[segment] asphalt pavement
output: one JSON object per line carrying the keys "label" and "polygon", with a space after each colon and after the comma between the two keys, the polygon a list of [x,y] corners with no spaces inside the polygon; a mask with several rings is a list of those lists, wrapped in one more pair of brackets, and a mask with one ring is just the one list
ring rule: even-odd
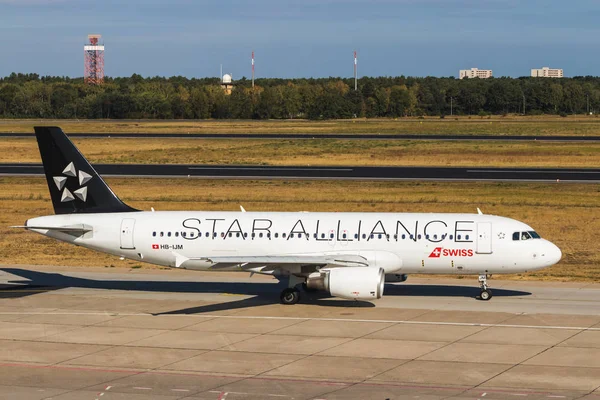
{"label": "asphalt pavement", "polygon": [[[164,178],[170,177],[187,178],[256,179],[303,179],[360,180],[423,180],[446,181],[503,181],[526,182],[571,182],[594,183],[600,182],[600,169],[525,168],[451,167],[383,167],[355,166],[261,166],[232,165],[137,164],[97,164],[93,166],[101,176],[149,177]],[[43,172],[42,164],[0,163],[0,176],[42,176]]]}

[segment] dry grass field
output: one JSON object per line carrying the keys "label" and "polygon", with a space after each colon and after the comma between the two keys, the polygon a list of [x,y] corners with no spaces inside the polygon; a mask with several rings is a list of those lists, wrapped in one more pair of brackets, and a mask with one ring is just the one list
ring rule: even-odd
{"label": "dry grass field", "polygon": [[[166,139],[72,139],[92,163],[149,163],[168,164],[177,163],[212,164],[295,165],[351,165],[438,166],[561,167],[600,168],[600,143],[518,142],[443,141],[336,140],[326,139],[304,140],[284,140],[240,139],[232,140]],[[0,163],[13,162],[41,162],[34,137],[28,138],[5,138],[0,141]]]}
{"label": "dry grass field", "polygon": [[[109,179],[108,183],[123,200],[136,208],[148,210],[153,207],[159,210],[239,210],[240,203],[249,211],[269,210],[276,211],[367,211],[390,212],[475,212],[478,206],[486,213],[507,216],[529,223],[544,237],[556,243],[563,250],[564,258],[558,265],[542,271],[511,277],[515,279],[573,280],[600,280],[600,246],[596,235],[600,230],[600,185],[555,184],[394,182],[257,181],[126,179]],[[0,264],[88,265],[133,267],[139,264],[60,243],[33,233],[7,227],[22,224],[26,218],[52,213],[46,182],[41,178],[0,178]]]}
{"label": "dry grass field", "polygon": [[600,135],[600,118],[596,116],[570,116],[566,118],[555,116],[540,116],[448,117],[441,119],[439,117],[387,119],[359,119],[326,121],[284,120],[257,121],[251,120],[172,120],[164,121],[142,120],[0,120],[0,132],[33,132],[34,125],[59,125],[68,133],[82,132],[89,133],[105,132],[114,133],[148,132],[179,133],[358,133],[415,134],[464,134],[471,135],[482,134],[505,135],[572,135],[577,136]]}

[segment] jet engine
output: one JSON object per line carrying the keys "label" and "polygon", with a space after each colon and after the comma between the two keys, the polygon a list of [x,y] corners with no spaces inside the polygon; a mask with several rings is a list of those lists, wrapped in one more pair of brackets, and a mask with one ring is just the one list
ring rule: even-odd
{"label": "jet engine", "polygon": [[368,267],[341,267],[320,271],[312,274],[307,278],[306,285],[307,289],[327,291],[333,296],[349,299],[371,300],[381,298],[384,290],[385,278],[384,270],[380,268]]}

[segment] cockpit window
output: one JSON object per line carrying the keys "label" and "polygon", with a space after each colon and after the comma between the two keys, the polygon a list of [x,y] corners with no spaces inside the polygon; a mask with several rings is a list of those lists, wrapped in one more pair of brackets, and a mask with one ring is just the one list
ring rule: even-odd
{"label": "cockpit window", "polygon": [[541,239],[541,237],[537,232],[533,231],[526,231],[524,232],[514,232],[513,235],[513,240],[515,241],[524,240],[537,239]]}

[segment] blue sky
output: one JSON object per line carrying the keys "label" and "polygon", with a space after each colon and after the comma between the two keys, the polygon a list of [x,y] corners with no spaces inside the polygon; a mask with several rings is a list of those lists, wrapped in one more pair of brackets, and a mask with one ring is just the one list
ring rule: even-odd
{"label": "blue sky", "polygon": [[207,1],[175,0],[0,0],[0,77],[15,71],[75,77],[83,75],[83,46],[89,33],[101,33],[106,46],[105,61],[106,74],[112,76],[128,76],[132,74],[195,77],[218,76],[220,64],[236,78],[250,75],[250,52],[256,51],[256,77],[307,77],[352,76],[352,50],[359,52],[359,75],[378,76],[456,76],[459,69],[474,67],[493,69],[495,76],[528,76],[530,68],[546,66],[564,68],[566,76],[585,75],[600,75],[600,0],[369,0],[304,0],[300,1],[266,0],[243,1],[237,0]]}

